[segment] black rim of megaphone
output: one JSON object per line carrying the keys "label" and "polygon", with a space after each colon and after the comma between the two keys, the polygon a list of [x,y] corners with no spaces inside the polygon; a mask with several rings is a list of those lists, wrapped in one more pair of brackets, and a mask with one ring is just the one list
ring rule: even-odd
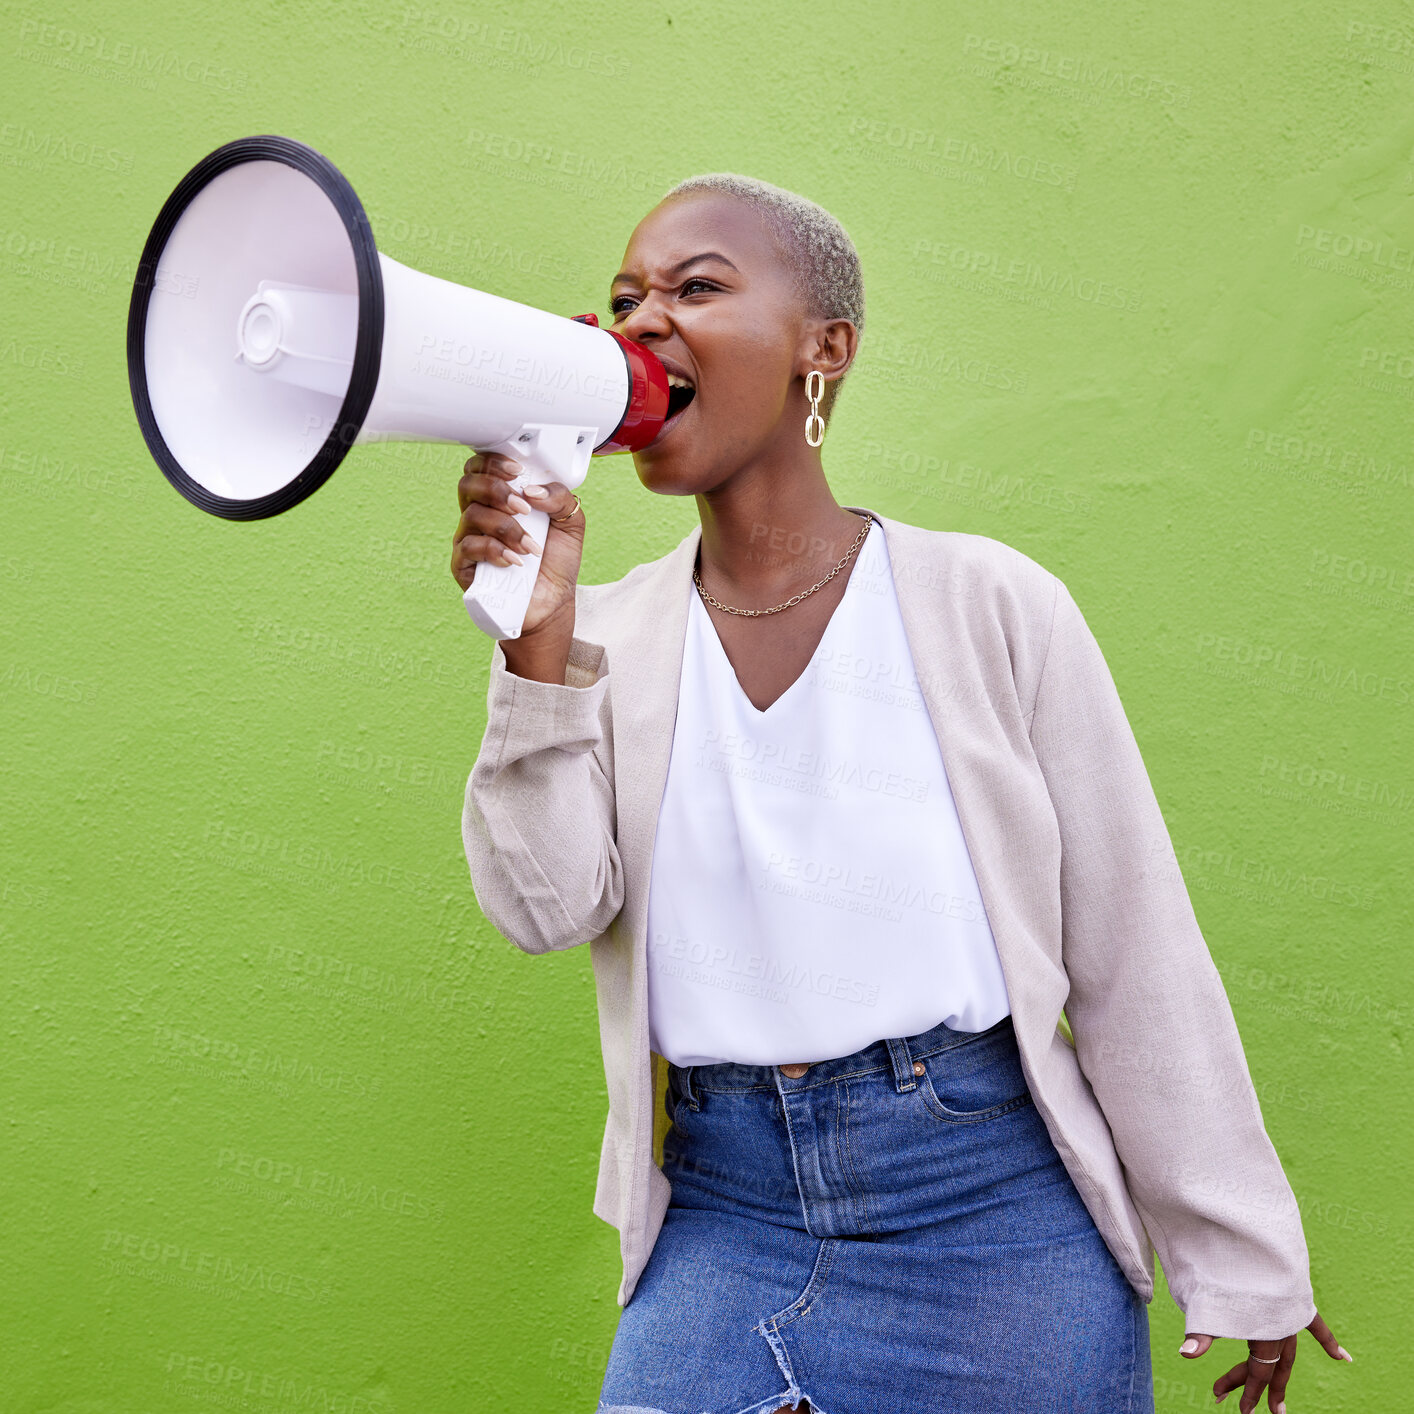
{"label": "black rim of megaphone", "polygon": [[[384,321],[384,292],[376,245],[365,211],[350,184],[334,164],[306,143],[275,135],[260,135],[234,140],[211,152],[187,173],[164,204],[146,242],[134,282],[127,331],[127,357],[130,386],[138,422],[151,453],[170,483],[188,500],[207,512],[232,520],[258,520],[286,511],[316,491],[335,471],[360,431],[374,395],[379,375]],[[163,438],[154,417],[147,385],[144,355],[147,312],[159,261],[171,232],[188,205],[213,178],[236,164],[257,160],[279,160],[305,174],[318,184],[338,212],[350,241],[357,273],[358,325],[351,376],[336,423],[320,449],[297,476],[274,492],[253,499],[233,499],[217,496],[187,475]]]}

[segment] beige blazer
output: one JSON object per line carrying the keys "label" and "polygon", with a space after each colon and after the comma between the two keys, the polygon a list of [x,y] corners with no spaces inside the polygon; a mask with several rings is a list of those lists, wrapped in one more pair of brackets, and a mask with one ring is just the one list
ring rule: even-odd
{"label": "beige blazer", "polygon": [[[1251,1340],[1284,1337],[1306,1326],[1315,1314],[1301,1215],[1263,1121],[1229,1001],[1197,922],[1161,811],[1103,655],[1065,584],[1026,554],[984,535],[919,528],[858,506],[883,526],[903,620],[1002,965],[1024,1074],[1056,1148],[1116,1262],[1145,1302],[1153,1298],[1155,1249],[1189,1331]],[[617,1301],[626,1305],[653,1248],[671,1192],[661,1168],[666,1062],[648,1048],[646,917],[653,846],[675,721],[691,574],[701,533],[698,525],[670,552],[611,583],[579,586],[567,684],[541,683],[508,673],[499,641],[492,650],[485,733],[466,788],[462,830],[474,893],[488,921],[527,954],[591,944],[608,1104],[593,1212],[619,1230],[623,1271]]]}

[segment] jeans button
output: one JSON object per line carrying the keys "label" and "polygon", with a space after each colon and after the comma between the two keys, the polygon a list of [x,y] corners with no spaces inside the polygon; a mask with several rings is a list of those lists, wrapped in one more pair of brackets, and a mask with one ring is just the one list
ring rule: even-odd
{"label": "jeans button", "polygon": [[791,1078],[799,1078],[805,1074],[809,1068],[809,1064],[799,1063],[793,1063],[780,1066],[782,1073]]}
{"label": "jeans button", "polygon": [[916,1061],[913,1064],[913,1073],[917,1076],[922,1076],[925,1072],[925,1068],[922,1062]]}

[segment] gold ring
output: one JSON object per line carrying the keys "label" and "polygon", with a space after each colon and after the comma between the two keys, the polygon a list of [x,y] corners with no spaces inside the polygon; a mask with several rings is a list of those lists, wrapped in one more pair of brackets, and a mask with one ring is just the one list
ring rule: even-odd
{"label": "gold ring", "polygon": [[573,493],[576,506],[566,515],[559,517],[550,517],[551,521],[556,523],[570,519],[580,510],[580,502],[578,496]]}

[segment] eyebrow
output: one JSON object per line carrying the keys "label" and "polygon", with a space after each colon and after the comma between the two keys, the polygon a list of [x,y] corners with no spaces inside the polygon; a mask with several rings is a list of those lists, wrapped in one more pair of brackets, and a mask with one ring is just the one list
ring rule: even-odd
{"label": "eyebrow", "polygon": [[[714,260],[719,261],[738,273],[738,268],[727,257],[716,252],[705,252],[687,258],[679,262],[668,270],[667,275],[673,276],[695,263],[706,260]],[[632,278],[630,272],[620,271],[611,282],[611,286]]]}

